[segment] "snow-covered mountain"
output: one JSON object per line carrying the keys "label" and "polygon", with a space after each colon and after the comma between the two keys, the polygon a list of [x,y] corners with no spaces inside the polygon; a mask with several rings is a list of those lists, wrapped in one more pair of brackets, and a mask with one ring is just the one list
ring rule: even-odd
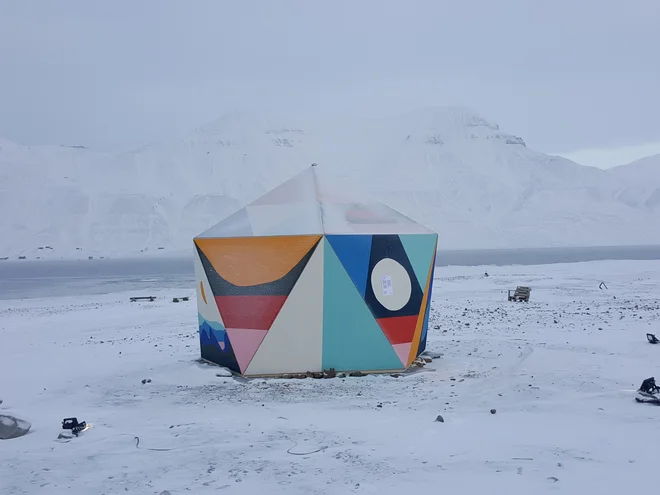
{"label": "snow-covered mountain", "polygon": [[655,211],[658,216],[660,213],[660,154],[643,158],[635,161],[629,164],[616,167],[610,170],[611,173],[623,181],[623,185],[618,195],[619,199],[629,205],[638,208]]}
{"label": "snow-covered mountain", "polygon": [[338,176],[348,177],[380,199],[440,233],[440,249],[660,243],[660,216],[648,190],[641,189],[635,172],[605,171],[529,150],[521,138],[506,133],[466,108],[427,108],[388,118],[334,122],[304,122],[294,119],[234,113],[199,129],[187,138],[116,155],[101,155],[80,147],[26,147],[0,140],[0,257],[22,254],[32,257],[113,256],[137,253],[189,249],[192,237],[314,162],[332,168]]}

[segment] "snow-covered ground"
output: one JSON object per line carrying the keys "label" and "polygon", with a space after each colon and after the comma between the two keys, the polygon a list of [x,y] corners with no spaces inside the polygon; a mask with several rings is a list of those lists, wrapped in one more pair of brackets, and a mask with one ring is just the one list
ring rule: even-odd
{"label": "snow-covered ground", "polygon": [[[658,488],[654,473],[660,460],[660,408],[633,402],[634,390],[649,376],[660,376],[660,347],[647,344],[645,332],[660,332],[660,261],[613,261],[556,265],[494,268],[456,267],[437,270],[428,350],[444,354],[420,371],[397,378],[387,376],[318,380],[243,380],[218,375],[221,369],[197,362],[198,354],[194,292],[163,289],[154,303],[129,303],[127,293],[41,299],[0,301],[0,411],[31,421],[33,430],[26,437],[0,442],[0,494],[85,494],[140,493],[314,494],[489,493],[505,494],[572,493],[618,494]],[[67,443],[57,442],[61,420],[71,415],[94,424],[84,435]],[[533,288],[530,303],[507,303],[505,290],[527,284]],[[192,295],[189,302],[171,303],[172,296]],[[445,423],[433,421],[441,413]]]}

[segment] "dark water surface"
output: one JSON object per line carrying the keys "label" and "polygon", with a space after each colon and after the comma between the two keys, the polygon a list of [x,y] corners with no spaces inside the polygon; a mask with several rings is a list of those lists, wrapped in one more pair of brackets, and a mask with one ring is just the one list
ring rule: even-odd
{"label": "dark water surface", "polygon": [[[123,291],[168,288],[192,289],[194,285],[193,262],[191,258],[169,258],[165,259],[104,259],[69,261],[25,260],[21,261],[0,261],[0,299],[47,297],[92,294],[102,294]],[[627,246],[623,247],[555,248],[438,251],[437,266],[531,265],[578,262],[600,260],[660,260],[660,246]]]}

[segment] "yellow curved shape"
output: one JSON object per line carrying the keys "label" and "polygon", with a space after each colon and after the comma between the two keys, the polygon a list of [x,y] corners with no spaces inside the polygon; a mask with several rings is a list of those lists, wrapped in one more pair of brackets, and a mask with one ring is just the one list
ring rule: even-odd
{"label": "yellow curved shape", "polygon": [[205,304],[208,304],[205,293],[205,290],[203,285],[203,281],[200,281],[200,289],[202,297],[203,300]]}

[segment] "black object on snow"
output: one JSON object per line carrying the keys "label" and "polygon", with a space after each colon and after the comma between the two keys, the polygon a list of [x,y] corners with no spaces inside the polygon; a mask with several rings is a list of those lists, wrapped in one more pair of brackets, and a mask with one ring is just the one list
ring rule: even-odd
{"label": "black object on snow", "polygon": [[654,377],[651,377],[644,380],[638,390],[638,396],[634,399],[639,403],[648,403],[660,406],[660,396],[656,395],[660,392],[660,388],[656,385]]}
{"label": "black object on snow", "polygon": [[656,394],[660,391],[660,387],[657,386],[654,377],[651,377],[644,380],[638,390],[638,392],[649,394]]}
{"label": "black object on snow", "polygon": [[77,418],[73,417],[74,418],[65,418],[62,422],[62,428],[66,430],[71,430],[76,437],[82,431],[86,428],[86,421],[78,422]]}
{"label": "black object on snow", "polygon": [[648,342],[652,344],[656,344],[660,343],[660,339],[659,341],[654,334],[648,333],[646,334]]}

